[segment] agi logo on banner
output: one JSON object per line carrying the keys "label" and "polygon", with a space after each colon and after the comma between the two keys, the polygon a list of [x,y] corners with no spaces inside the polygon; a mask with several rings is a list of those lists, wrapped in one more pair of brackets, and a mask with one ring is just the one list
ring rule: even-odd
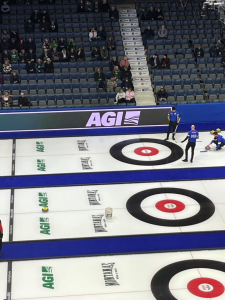
{"label": "agi logo on banner", "polygon": [[123,125],[138,125],[139,123],[140,113],[142,112],[138,111],[130,111],[124,112],[120,111],[118,112],[108,112],[104,113],[101,117],[100,112],[96,112],[92,113],[86,125],[86,127],[93,127],[91,126],[100,127],[120,126]]}

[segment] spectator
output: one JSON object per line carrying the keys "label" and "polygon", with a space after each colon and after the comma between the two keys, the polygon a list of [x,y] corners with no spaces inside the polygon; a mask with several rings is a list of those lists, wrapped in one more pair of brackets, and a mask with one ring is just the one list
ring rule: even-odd
{"label": "spectator", "polygon": [[147,40],[149,40],[154,38],[154,32],[151,28],[151,26],[147,26],[148,27],[144,30],[143,37],[143,41],[145,46],[147,42]]}
{"label": "spectator", "polygon": [[109,53],[106,47],[107,46],[103,46],[100,53],[102,61],[103,60],[108,60],[109,58]]}
{"label": "spectator", "polygon": [[106,45],[108,50],[111,51],[116,49],[116,43],[113,37],[109,37],[107,41],[107,44]]}
{"label": "spectator", "polygon": [[6,3],[8,2],[4,1],[1,7],[1,13],[4,14],[9,14],[10,12],[10,6]]}
{"label": "spectator", "polygon": [[106,40],[106,33],[102,26],[100,26],[98,31],[97,32],[97,38],[100,40]]}
{"label": "spectator", "polygon": [[11,96],[7,90],[6,92],[5,90],[4,95],[2,95],[2,99],[1,103],[2,107],[5,107],[12,106],[12,94]]}
{"label": "spectator", "polygon": [[209,49],[210,57],[218,57],[219,55],[219,51],[217,47],[216,48],[216,44],[212,45]]}
{"label": "spectator", "polygon": [[130,65],[129,61],[128,61],[126,56],[124,56],[124,57],[120,62],[120,67],[123,68],[126,66],[130,71]]}
{"label": "spectator", "polygon": [[6,74],[11,74],[12,70],[12,67],[9,61],[10,60],[5,60],[5,62],[3,64],[3,73]]}
{"label": "spectator", "polygon": [[28,38],[28,39],[25,44],[25,47],[27,54],[29,50],[32,49],[35,54],[36,52],[36,46],[35,42],[32,38]]}
{"label": "spectator", "polygon": [[93,61],[96,61],[101,59],[100,51],[98,47],[97,46],[92,50],[91,55],[91,57]]}
{"label": "spectator", "polygon": [[135,96],[134,92],[132,88],[130,88],[126,91],[125,98],[126,103],[136,103]]}
{"label": "spectator", "polygon": [[64,48],[61,53],[60,60],[62,62],[68,62],[69,60],[69,56],[67,52],[66,48]]}
{"label": "spectator", "polygon": [[165,54],[161,60],[161,65],[162,69],[170,69],[170,61],[168,57],[167,58],[167,54]]}
{"label": "spectator", "polygon": [[149,19],[148,18],[148,14],[145,8],[141,8],[141,11],[139,13],[139,22],[142,21]]}
{"label": "spectator", "polygon": [[221,60],[221,67],[225,67],[225,57],[222,57]]}
{"label": "spectator", "polygon": [[167,101],[168,95],[164,87],[162,85],[161,88],[157,93],[157,102],[166,101]]}
{"label": "spectator", "polygon": [[121,73],[118,66],[114,66],[114,68],[111,75],[112,75],[113,79],[114,77],[116,81],[117,81],[121,79]]}
{"label": "spectator", "polygon": [[77,13],[84,12],[85,12],[85,4],[84,0],[79,0],[79,2],[77,6]]}
{"label": "spectator", "polygon": [[27,96],[26,98],[23,92],[20,94],[19,100],[18,98],[18,103],[19,107],[30,106],[28,107],[32,106],[32,103],[28,100]]}
{"label": "spectator", "polygon": [[110,7],[107,1],[108,0],[103,0],[101,6],[101,12],[105,12],[110,11]]}
{"label": "spectator", "polygon": [[44,67],[45,73],[54,73],[54,67],[53,63],[50,58],[48,58],[45,64],[45,69]]}
{"label": "spectator", "polygon": [[89,40],[92,41],[96,40],[97,38],[97,30],[96,32],[95,28],[92,28],[89,33]]}
{"label": "spectator", "polygon": [[150,9],[147,14],[147,19],[150,20],[155,20],[156,16],[156,13],[154,8],[152,7],[150,7]]}
{"label": "spectator", "polygon": [[2,73],[0,73],[0,84],[4,84],[4,75],[3,77]]}
{"label": "spectator", "polygon": [[109,81],[108,79],[107,86],[107,92],[115,92],[115,88],[117,87],[117,82],[116,84],[115,78],[112,77]]}
{"label": "spectator", "polygon": [[149,61],[152,69],[159,69],[160,67],[160,61],[157,54],[154,54],[150,59]]}
{"label": "spectator", "polygon": [[56,39],[53,39],[50,45],[50,49],[53,50],[55,47],[57,50],[58,46],[58,42],[57,44]]}
{"label": "spectator", "polygon": [[100,5],[98,1],[96,0],[93,5],[93,11],[95,12],[99,12],[100,10]]}
{"label": "spectator", "polygon": [[123,89],[121,88],[119,92],[118,92],[116,96],[116,100],[117,104],[120,103],[126,103],[125,98],[125,93]]}
{"label": "spectator", "polygon": [[2,51],[10,49],[9,48],[9,42],[4,38],[1,43],[1,45]]}
{"label": "spectator", "polygon": [[13,71],[10,77],[10,83],[13,84],[20,83],[20,78],[16,71]]}
{"label": "spectator", "polygon": [[75,63],[76,59],[76,53],[74,49],[75,48],[71,48],[68,54],[68,57],[69,61],[73,62],[74,61]]}
{"label": "spectator", "polygon": [[106,90],[105,78],[105,74],[103,73],[101,68],[98,68],[96,72],[94,74],[94,78],[97,83],[98,81],[98,88],[101,88]]}
{"label": "spectator", "polygon": [[53,50],[51,54],[52,58],[53,63],[54,62],[58,62],[60,59],[60,55],[58,51],[57,52],[57,48],[53,48]]}
{"label": "spectator", "polygon": [[164,16],[162,10],[159,8],[158,8],[155,14],[155,19],[158,20],[163,20],[164,18]]}
{"label": "spectator", "polygon": [[19,40],[18,49],[19,54],[21,51],[22,50],[24,49],[25,51],[25,42],[23,38],[22,38]]}
{"label": "spectator", "polygon": [[76,58],[78,62],[83,61],[85,61],[85,55],[84,51],[81,47],[79,48],[78,49],[76,53]]}
{"label": "spectator", "polygon": [[19,39],[19,35],[17,31],[13,29],[12,29],[10,33],[10,39],[15,39],[18,43]]}
{"label": "spectator", "polygon": [[49,24],[47,23],[46,22],[44,18],[39,24],[39,28],[41,32],[47,32],[49,29]]}
{"label": "spectator", "polygon": [[37,73],[42,73],[44,70],[45,65],[43,61],[39,58],[35,64],[35,68]]}
{"label": "spectator", "polygon": [[31,48],[27,54],[27,60],[29,60],[33,62],[36,60],[36,54],[33,52],[33,48],[32,50]]}
{"label": "spectator", "polygon": [[45,39],[43,43],[42,48],[43,50],[46,49],[49,51],[51,47],[50,43],[48,39]]}
{"label": "spectator", "polygon": [[31,19],[28,19],[25,23],[25,32],[28,33],[34,33],[35,26]]}
{"label": "spectator", "polygon": [[49,26],[49,31],[52,32],[58,32],[58,24],[56,20],[52,20]]}
{"label": "spectator", "polygon": [[61,51],[65,48],[67,48],[67,45],[65,39],[62,37],[61,37],[58,43],[58,49],[57,49],[61,54]]}
{"label": "spectator", "polygon": [[91,2],[92,1],[87,0],[85,4],[85,11],[88,12],[92,12],[93,8],[93,6]]}
{"label": "spectator", "polygon": [[202,45],[199,45],[198,48],[195,49],[195,53],[194,54],[196,59],[199,58],[203,58],[204,56],[204,50],[202,49]]}
{"label": "spectator", "polygon": [[159,29],[158,33],[158,37],[164,39],[165,37],[166,39],[168,35],[168,31],[165,27],[165,25],[162,25],[161,29]]}
{"label": "spectator", "polygon": [[2,32],[2,37],[1,35],[2,40],[5,39],[8,41],[10,40],[10,34],[9,33],[5,28]]}
{"label": "spectator", "polygon": [[69,38],[71,39],[68,39],[67,44],[67,50],[70,51],[72,47],[75,51],[76,49],[76,43],[73,38]]}
{"label": "spectator", "polygon": [[116,10],[115,6],[112,6],[109,12],[109,17],[111,20],[115,20],[119,19],[119,13],[117,9]]}
{"label": "spectator", "polygon": [[50,22],[50,18],[49,14],[46,9],[44,9],[41,14],[41,19],[42,21],[45,20],[45,22],[49,24]]}
{"label": "spectator", "polygon": [[14,50],[14,49],[18,51],[18,44],[17,40],[13,39],[11,39],[10,42],[9,48],[10,50]]}
{"label": "spectator", "polygon": [[113,71],[115,66],[119,66],[119,63],[117,58],[116,57],[112,57],[114,58],[110,61],[110,66],[109,66],[111,73]]}
{"label": "spectator", "polygon": [[5,51],[4,49],[2,56],[2,60],[3,64],[5,60],[11,61],[9,60],[11,60],[11,56],[6,49]]}
{"label": "spectator", "polygon": [[31,15],[30,20],[31,18],[32,23],[36,23],[34,24],[39,23],[40,23],[42,19],[42,16],[40,12],[36,9],[35,9]]}
{"label": "spectator", "polygon": [[14,48],[11,52],[11,63],[17,63],[19,59],[18,53]]}
{"label": "spectator", "polygon": [[36,72],[34,62],[29,60],[28,60],[26,64],[26,68],[27,74],[31,73],[35,73]]}
{"label": "spectator", "polygon": [[131,89],[129,88],[133,89],[133,85],[132,81],[128,78],[124,78],[126,79],[122,81],[121,87],[125,92],[129,89]]}
{"label": "spectator", "polygon": [[129,71],[127,66],[125,66],[121,73],[121,79],[124,80],[126,79],[124,78],[129,78],[129,81],[131,79],[132,75],[130,69]]}
{"label": "spectator", "polygon": [[26,63],[27,61],[27,52],[26,54],[25,49],[22,49],[20,53],[19,54],[19,59],[20,63]]}
{"label": "spectator", "polygon": [[49,57],[51,60],[51,55],[49,51],[46,49],[44,49],[42,55],[40,57],[45,63]]}

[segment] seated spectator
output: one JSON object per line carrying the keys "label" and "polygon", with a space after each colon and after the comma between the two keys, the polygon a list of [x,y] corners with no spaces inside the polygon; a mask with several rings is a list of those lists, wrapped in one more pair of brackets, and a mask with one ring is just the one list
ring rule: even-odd
{"label": "seated spectator", "polygon": [[79,0],[77,7],[77,13],[84,12],[85,12],[85,4],[84,0]]}
{"label": "seated spectator", "polygon": [[98,31],[97,32],[97,38],[100,40],[106,40],[106,33],[102,26],[100,26]]}
{"label": "seated spectator", "polygon": [[43,61],[39,58],[35,64],[35,68],[37,73],[42,73],[44,70],[45,65]]}
{"label": "seated spectator", "polygon": [[156,18],[156,13],[154,7],[150,7],[150,9],[147,14],[147,20],[155,20]]}
{"label": "seated spectator", "polygon": [[51,59],[52,58],[50,52],[46,49],[44,49],[42,55],[40,57],[45,63],[49,57]]}
{"label": "seated spectator", "polygon": [[75,51],[76,49],[76,43],[73,38],[71,38],[67,40],[67,50],[70,51],[72,47]]}
{"label": "seated spectator", "polygon": [[118,66],[114,66],[114,68],[111,75],[112,75],[112,79],[113,78],[117,81],[121,79],[121,73]]}
{"label": "seated spectator", "polygon": [[92,41],[96,40],[97,38],[97,30],[96,32],[95,28],[92,28],[89,33],[89,40]]}
{"label": "seated spectator", "polygon": [[61,37],[58,42],[58,46],[57,50],[61,53],[61,51],[65,48],[67,48],[67,45],[65,39],[62,37]]}
{"label": "seated spectator", "polygon": [[152,69],[159,69],[161,67],[160,62],[160,61],[157,54],[155,54],[150,58],[149,62],[151,66]]}
{"label": "seated spectator", "polygon": [[19,39],[19,35],[17,31],[13,29],[12,29],[10,33],[10,39],[15,39],[18,43]]}
{"label": "seated spectator", "polygon": [[50,23],[49,27],[49,31],[52,32],[58,32],[58,24],[56,20],[52,20]]}
{"label": "seated spectator", "polygon": [[119,63],[117,58],[115,57],[114,56],[112,60],[111,58],[109,69],[111,70],[109,71],[113,71],[115,66],[119,66]]}
{"label": "seated spectator", "polygon": [[96,0],[93,5],[93,11],[95,12],[99,12],[100,10],[100,5],[98,0]]}
{"label": "seated spectator", "polygon": [[147,42],[147,40],[153,39],[154,37],[154,32],[151,28],[151,26],[146,26],[148,27],[144,30],[143,35],[143,42],[145,46]]}
{"label": "seated spectator", "polygon": [[27,54],[27,60],[29,60],[33,62],[36,61],[36,55],[33,51],[33,49],[30,49]]}
{"label": "seated spectator", "polygon": [[217,47],[216,48],[216,44],[212,45],[209,49],[210,57],[218,57],[219,55],[219,51]]}
{"label": "seated spectator", "polygon": [[164,25],[162,25],[161,29],[159,29],[158,33],[158,37],[162,39],[167,38],[168,34],[168,30],[166,29]]}
{"label": "seated spectator", "polygon": [[164,87],[162,85],[161,88],[157,93],[157,101],[161,102],[162,101],[166,101],[168,97],[168,95]]}
{"label": "seated spectator", "polygon": [[10,83],[13,84],[20,83],[20,78],[16,71],[13,71],[10,77]]}
{"label": "seated spectator", "polygon": [[119,19],[119,13],[117,9],[116,10],[115,6],[112,6],[109,12],[109,17],[111,20],[115,20]]}
{"label": "seated spectator", "polygon": [[69,56],[67,51],[66,48],[64,48],[61,53],[60,57],[60,61],[63,62],[68,62],[69,60]]}
{"label": "seated spectator", "polygon": [[109,51],[117,49],[116,48],[116,43],[113,37],[109,37],[107,41],[107,45],[106,43],[107,48]]}
{"label": "seated spectator", "polygon": [[18,50],[18,44],[17,40],[13,39],[11,39],[10,42],[9,48],[10,50],[14,50],[14,48],[17,52]]}
{"label": "seated spectator", "polygon": [[98,68],[96,72],[94,74],[94,78],[97,83],[98,81],[98,88],[102,88],[102,89],[106,90],[105,78],[105,74],[103,73],[101,68]]}
{"label": "seated spectator", "polygon": [[9,61],[10,60],[5,60],[5,62],[3,64],[3,73],[6,74],[11,74],[12,70],[12,67]]}
{"label": "seated spectator", "polygon": [[39,28],[41,32],[47,32],[49,29],[49,24],[47,23],[46,22],[44,18],[39,24]]}
{"label": "seated spectator", "polygon": [[48,39],[45,39],[43,43],[42,48],[43,50],[46,49],[49,51],[51,47],[50,43]]}
{"label": "seated spectator", "polygon": [[57,48],[53,48],[53,50],[51,54],[52,58],[53,63],[54,62],[58,62],[60,59],[60,55],[58,51],[57,52]]}
{"label": "seated spectator", "polygon": [[133,89],[133,85],[132,81],[128,78],[124,78],[126,79],[122,81],[121,88],[126,92],[129,88]]}
{"label": "seated spectator", "polygon": [[159,8],[158,8],[155,14],[155,19],[158,20],[163,20],[164,18],[164,16],[162,10]]}
{"label": "seated spectator", "polygon": [[25,44],[25,49],[28,54],[28,52],[31,48],[35,54],[36,52],[36,45],[35,41],[31,38],[28,38],[28,39]]}
{"label": "seated spectator", "polygon": [[119,103],[126,103],[125,98],[125,93],[123,89],[121,88],[119,92],[117,93],[116,97],[116,101],[114,101],[118,104]]}
{"label": "seated spectator", "polygon": [[225,69],[225,57],[222,57],[221,60],[221,67],[224,67]]}
{"label": "seated spectator", "polygon": [[53,63],[50,58],[48,58],[45,64],[45,69],[44,67],[45,73],[54,73],[54,67]]}
{"label": "seated spectator", "polygon": [[130,65],[129,61],[128,61],[126,56],[124,56],[124,57],[120,62],[120,67],[123,68],[127,67],[129,71],[130,69]]}
{"label": "seated spectator", "polygon": [[115,78],[112,77],[109,81],[108,79],[107,86],[107,92],[115,92],[115,88],[117,87],[117,81],[116,83]]}
{"label": "seated spectator", "polygon": [[10,12],[10,6],[6,3],[8,2],[4,1],[1,7],[1,13],[4,14],[9,14]]}
{"label": "seated spectator", "polygon": [[4,95],[2,95],[2,100],[1,98],[2,102],[1,100],[1,106],[4,107],[12,106],[12,94],[11,96],[7,90],[6,92],[5,90]]}
{"label": "seated spectator", "polygon": [[77,58],[76,56],[76,52],[75,52],[74,48],[71,48],[68,54],[69,61],[72,62],[74,61],[75,62]]}
{"label": "seated spectator", "polygon": [[3,77],[2,73],[0,73],[0,84],[4,84],[4,75]]}
{"label": "seated spectator", "polygon": [[1,40],[6,39],[8,42],[10,40],[10,36],[9,32],[5,29],[3,29],[1,38],[3,39]]}
{"label": "seated spectator", "polygon": [[28,107],[32,106],[32,103],[27,99],[29,98],[25,97],[24,93],[21,93],[19,99],[18,98],[18,103],[19,107],[30,106]]}
{"label": "seated spectator", "polygon": [[100,51],[98,47],[97,46],[92,50],[91,55],[91,57],[93,61],[96,61],[101,59]]}
{"label": "seated spectator", "polygon": [[42,16],[40,12],[36,9],[32,12],[32,13],[30,17],[31,21],[36,24],[36,23],[40,23],[42,19]]}
{"label": "seated spectator", "polygon": [[204,56],[204,50],[202,49],[202,45],[199,45],[197,49],[196,47],[194,54],[196,59],[199,58],[203,58]]}
{"label": "seated spectator", "polygon": [[25,51],[25,42],[23,38],[21,38],[20,37],[18,46],[18,50],[19,54],[24,48]]}
{"label": "seated spectator", "polygon": [[19,60],[18,52],[14,49],[11,51],[11,63],[17,63]]}
{"label": "seated spectator", "polygon": [[78,49],[76,53],[76,59],[78,62],[81,61],[85,61],[85,55],[84,51],[81,47],[79,48]]}
{"label": "seated spectator", "polygon": [[1,45],[2,51],[10,49],[9,48],[9,42],[4,38],[1,43]]}
{"label": "seated spectator", "polygon": [[55,47],[57,49],[58,48],[58,44],[56,40],[57,39],[53,39],[50,45],[50,49],[53,50]]}
{"label": "seated spectator", "polygon": [[140,12],[139,13],[139,22],[142,21],[149,19],[148,18],[148,14],[145,8],[141,8]]}
{"label": "seated spectator", "polygon": [[49,24],[50,22],[50,18],[49,14],[46,9],[44,9],[41,14],[41,21],[45,20],[45,22]]}
{"label": "seated spectator", "polygon": [[20,63],[26,63],[27,61],[27,52],[26,54],[25,49],[22,49],[20,53],[19,54],[19,59]]}
{"label": "seated spectator", "polygon": [[87,0],[85,4],[85,11],[88,12],[92,12],[93,8],[93,6],[90,0]]}
{"label": "seated spectator", "polygon": [[103,0],[101,5],[100,8],[101,12],[105,12],[110,11],[110,7],[107,1],[108,0]]}
{"label": "seated spectator", "polygon": [[132,75],[130,70],[129,70],[127,66],[125,66],[123,70],[121,72],[121,79],[124,80],[126,79],[124,78],[128,78],[131,79]]}
{"label": "seated spectator", "polygon": [[26,70],[28,74],[31,73],[36,73],[36,71],[35,66],[33,61],[28,60],[26,64]]}
{"label": "seated spectator", "polygon": [[108,60],[109,58],[109,53],[106,47],[107,46],[103,46],[100,53],[102,61],[103,60]]}
{"label": "seated spectator", "polygon": [[126,91],[125,95],[125,99],[126,103],[136,103],[135,96],[134,92],[132,88],[130,88]]}
{"label": "seated spectator", "polygon": [[6,49],[5,51],[4,49],[2,56],[2,60],[3,64],[5,60],[11,61],[9,60],[11,60],[11,56]]}
{"label": "seated spectator", "polygon": [[165,54],[161,60],[161,65],[162,69],[170,69],[170,60],[167,56],[167,54]]}
{"label": "seated spectator", "polygon": [[35,26],[33,22],[32,23],[31,19],[28,19],[25,23],[25,32],[28,33],[34,33]]}

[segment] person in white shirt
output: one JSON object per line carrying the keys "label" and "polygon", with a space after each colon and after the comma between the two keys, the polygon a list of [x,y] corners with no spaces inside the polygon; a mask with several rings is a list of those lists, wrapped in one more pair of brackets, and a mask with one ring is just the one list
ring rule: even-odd
{"label": "person in white shirt", "polygon": [[123,89],[119,89],[121,90],[117,93],[115,102],[118,104],[119,103],[126,103],[125,100],[125,93]]}
{"label": "person in white shirt", "polygon": [[92,28],[90,32],[89,33],[89,40],[91,41],[95,41],[93,40],[97,39],[97,30],[96,32],[95,28]]}

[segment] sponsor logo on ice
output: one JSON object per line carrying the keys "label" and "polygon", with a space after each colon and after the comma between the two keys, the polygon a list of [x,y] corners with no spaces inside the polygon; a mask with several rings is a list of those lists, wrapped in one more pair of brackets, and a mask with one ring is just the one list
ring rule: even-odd
{"label": "sponsor logo on ice", "polygon": [[115,263],[102,263],[102,269],[105,285],[106,286],[116,286],[121,285],[118,282],[119,278],[118,271],[116,267],[115,268]]}
{"label": "sponsor logo on ice", "polygon": [[44,143],[42,142],[36,141],[36,151],[39,152],[45,152],[45,150]]}
{"label": "sponsor logo on ice", "polygon": [[54,282],[53,267],[46,266],[42,266],[42,286],[45,288],[54,289]]}
{"label": "sponsor logo on ice", "polygon": [[49,218],[42,218],[42,217],[39,219],[40,223],[40,232],[41,234],[45,234],[50,235],[50,223]]}
{"label": "sponsor logo on ice", "polygon": [[91,205],[101,205],[101,201],[100,196],[98,190],[87,190],[87,194],[90,206]]}

